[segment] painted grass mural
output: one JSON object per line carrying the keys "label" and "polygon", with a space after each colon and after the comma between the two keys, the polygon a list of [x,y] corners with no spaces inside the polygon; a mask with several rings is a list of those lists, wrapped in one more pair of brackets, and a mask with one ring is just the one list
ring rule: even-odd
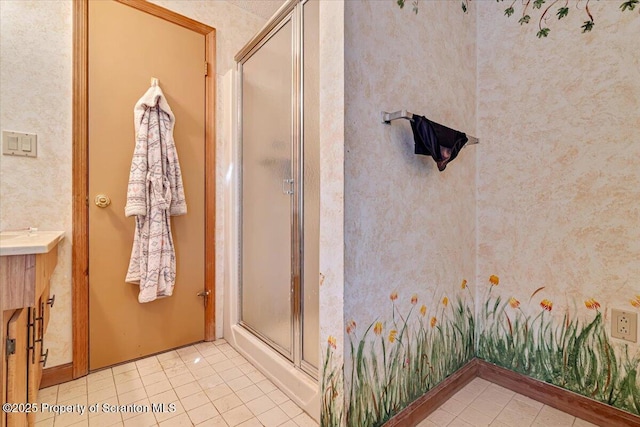
{"label": "painted grass mural", "polygon": [[[410,299],[411,307],[403,314],[398,306],[398,294],[394,291],[390,296],[390,315],[374,321],[360,332],[355,320],[347,321],[346,330],[349,339],[348,356],[352,362],[345,370],[345,382],[348,386],[345,407],[345,425],[354,427],[380,426],[391,417],[461,367],[474,356],[474,319],[472,310],[459,295],[452,304],[446,295],[436,301],[437,305],[430,309],[425,305],[418,305],[418,295],[413,295]],[[324,390],[322,426],[336,426],[342,416],[335,401],[330,400],[334,393]],[[328,368],[326,362],[332,358],[332,348],[330,336],[325,359],[324,378],[323,383],[329,383],[336,375],[336,369]],[[461,288],[469,292],[464,280]]]}
{"label": "painted grass mural", "polygon": [[[584,301],[585,309],[591,312],[588,320],[581,320],[576,313],[565,312],[561,320],[551,316],[553,302],[545,297],[538,302],[536,295],[544,291],[544,287],[535,290],[529,297],[529,304],[533,304],[536,309],[524,311],[519,300],[514,296],[505,301],[499,296],[492,296],[492,288],[499,285],[498,276],[491,276],[485,301],[478,314],[483,324],[480,331],[477,353],[478,357],[532,377],[564,388],[635,414],[640,414],[640,379],[638,372],[640,361],[640,351],[633,355],[629,354],[629,347],[624,345],[621,351],[616,352],[607,334],[599,302],[592,298]],[[630,302],[635,307],[640,306],[640,295]]]}
{"label": "painted grass mural", "polygon": [[[600,303],[592,297],[584,301],[584,313],[571,313],[568,309],[561,318],[551,315],[555,307],[551,298],[542,298],[545,286],[531,292],[525,307],[516,296],[505,299],[492,290],[500,284],[500,279],[493,274],[489,279],[484,296],[478,304],[477,320],[472,310],[475,305],[465,279],[461,286],[464,296],[458,295],[453,303],[444,295],[430,308],[419,304],[417,294],[410,298],[410,307],[403,315],[398,304],[399,295],[394,291],[390,296],[390,313],[375,320],[365,328],[360,328],[353,319],[345,325],[348,338],[344,355],[351,362],[345,366],[334,364],[335,338],[329,337],[324,361],[322,381],[323,394],[321,421],[323,427],[347,426],[352,427],[380,426],[395,414],[461,367],[475,356],[509,369],[561,387],[640,416],[640,351],[632,351],[624,343],[615,349],[607,334]],[[640,308],[640,294],[629,300],[633,308]]]}

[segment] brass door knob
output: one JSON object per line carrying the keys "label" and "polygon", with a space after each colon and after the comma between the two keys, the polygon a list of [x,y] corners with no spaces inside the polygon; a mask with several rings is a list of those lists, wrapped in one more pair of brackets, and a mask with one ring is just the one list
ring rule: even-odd
{"label": "brass door knob", "polygon": [[111,204],[111,199],[107,196],[102,194],[98,194],[94,199],[95,205],[101,208],[105,208]]}

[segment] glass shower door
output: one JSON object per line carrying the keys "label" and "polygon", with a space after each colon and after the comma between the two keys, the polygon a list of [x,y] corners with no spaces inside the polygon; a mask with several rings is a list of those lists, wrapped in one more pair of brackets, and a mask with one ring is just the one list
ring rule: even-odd
{"label": "glass shower door", "polygon": [[287,357],[293,361],[293,331],[292,300],[294,296],[292,278],[292,221],[294,182],[293,121],[292,117],[293,101],[293,25],[290,16],[272,36],[259,46],[241,63],[242,83],[242,115],[241,136],[242,140],[241,205],[242,236],[241,265],[241,323]]}

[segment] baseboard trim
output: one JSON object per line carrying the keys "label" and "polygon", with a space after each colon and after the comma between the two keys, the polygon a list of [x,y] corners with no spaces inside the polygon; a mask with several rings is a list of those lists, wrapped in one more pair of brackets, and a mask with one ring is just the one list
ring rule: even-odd
{"label": "baseboard trim", "polygon": [[412,403],[385,423],[383,427],[396,427],[415,426],[444,403],[458,391],[470,382],[477,376],[478,366],[479,359],[473,359],[461,368],[456,371],[432,389]]}
{"label": "baseboard trim", "polygon": [[479,377],[567,413],[595,424],[608,427],[640,427],[640,417],[554,385],[540,381],[504,368],[480,359],[475,359]]}
{"label": "baseboard trim", "polygon": [[501,367],[478,358],[475,358],[425,394],[412,403],[385,423],[383,427],[414,427],[422,421],[467,384],[477,377],[481,378],[496,384],[577,417],[597,425],[607,427],[640,427],[640,417],[554,385],[537,380],[524,375]]}
{"label": "baseboard trim", "polygon": [[40,388],[44,388],[66,382],[73,380],[73,365],[74,364],[70,363],[65,364],[49,368],[43,370]]}

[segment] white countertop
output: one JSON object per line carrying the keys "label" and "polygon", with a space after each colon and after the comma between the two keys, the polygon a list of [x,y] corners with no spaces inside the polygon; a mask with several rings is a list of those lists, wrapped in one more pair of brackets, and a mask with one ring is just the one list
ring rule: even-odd
{"label": "white countertop", "polygon": [[35,231],[23,230],[21,231],[4,231],[0,232],[0,256],[18,255],[37,254],[46,253],[50,251],[64,238],[64,231]]}

